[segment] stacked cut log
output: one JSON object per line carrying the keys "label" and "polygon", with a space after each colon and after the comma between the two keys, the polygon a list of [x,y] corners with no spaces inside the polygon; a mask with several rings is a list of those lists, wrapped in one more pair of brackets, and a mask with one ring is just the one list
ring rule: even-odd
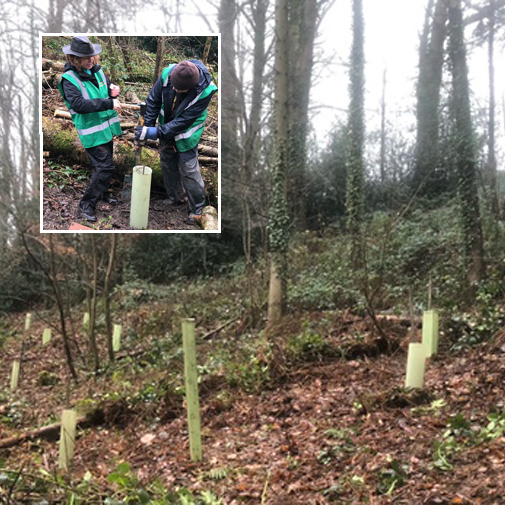
{"label": "stacked cut log", "polygon": [[65,62],[60,62],[46,59],[42,58],[42,69],[43,73],[42,86],[47,89],[48,88],[56,88],[62,77],[61,77],[64,70]]}
{"label": "stacked cut log", "polygon": [[[89,159],[71,120],[65,119],[42,117],[43,151],[49,151],[52,157],[62,156],[69,161],[87,167],[91,167]],[[142,150],[142,160],[134,160],[133,143],[120,136],[114,147],[114,161],[116,174],[121,176],[130,171],[132,166],[141,163],[150,167],[153,171],[152,182],[154,186],[163,187],[163,178],[161,173],[158,149],[151,149],[150,146],[156,146],[156,142],[148,142],[147,146]],[[199,163],[204,164],[210,163],[217,164],[218,157],[208,157],[199,156]],[[133,141],[134,134],[125,136]]]}
{"label": "stacked cut log", "polygon": [[[44,151],[49,151],[54,155],[61,155],[69,158],[69,160],[83,163],[83,156],[81,152],[85,154],[84,150],[73,125],[70,119],[70,113],[59,108],[54,118],[43,117],[42,126]],[[213,163],[217,163],[218,159],[218,149],[200,144],[198,147],[199,155],[199,162],[203,164]],[[121,127],[125,129],[135,127],[136,123],[127,122],[120,121]],[[134,141],[134,133],[128,133],[124,136],[118,137],[127,141]],[[157,147],[156,141],[147,141],[148,147]],[[84,164],[88,164],[86,155]]]}
{"label": "stacked cut log", "polygon": [[195,216],[195,220],[204,230],[208,230],[217,231],[218,229],[218,217],[217,210],[211,206],[207,206],[202,210],[202,214],[199,216]]}
{"label": "stacked cut log", "polygon": [[65,64],[65,62],[60,62],[42,58],[42,69],[43,71],[52,70],[56,72],[63,73]]}
{"label": "stacked cut log", "polygon": [[[127,129],[136,127],[137,126],[137,122],[133,122],[131,121],[127,118],[123,119],[120,115],[120,124],[123,129]],[[67,119],[71,119],[71,116],[68,110],[58,109],[56,109],[54,113],[54,117],[59,118]]]}

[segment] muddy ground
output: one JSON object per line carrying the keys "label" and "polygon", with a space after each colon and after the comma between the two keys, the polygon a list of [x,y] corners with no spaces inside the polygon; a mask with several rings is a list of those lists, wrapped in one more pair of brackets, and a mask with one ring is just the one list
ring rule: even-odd
{"label": "muddy ground", "polygon": [[[42,217],[43,216],[43,231],[68,230],[73,222],[96,230],[105,231],[124,230],[136,230],[130,226],[130,199],[121,199],[123,182],[116,178],[111,179],[110,194],[118,203],[112,204],[101,201],[97,204],[96,212],[97,222],[89,222],[81,214],[78,208],[79,201],[84,193],[89,176],[82,182],[71,178],[66,185],[50,187],[44,184]],[[187,204],[172,207],[168,207],[162,204],[167,195],[161,190],[152,190],[149,211],[147,230],[165,231],[176,230],[202,230],[196,225],[186,224],[189,210]],[[82,173],[90,173],[89,170],[82,169]],[[44,170],[49,169],[45,164]]]}

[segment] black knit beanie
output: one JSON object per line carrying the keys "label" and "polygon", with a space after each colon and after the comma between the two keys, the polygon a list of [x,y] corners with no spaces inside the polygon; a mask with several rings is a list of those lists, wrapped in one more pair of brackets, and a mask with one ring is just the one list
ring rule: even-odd
{"label": "black knit beanie", "polygon": [[196,65],[189,61],[185,60],[177,64],[173,69],[170,74],[170,80],[173,87],[179,90],[188,90],[193,88],[197,86],[200,78],[199,70]]}

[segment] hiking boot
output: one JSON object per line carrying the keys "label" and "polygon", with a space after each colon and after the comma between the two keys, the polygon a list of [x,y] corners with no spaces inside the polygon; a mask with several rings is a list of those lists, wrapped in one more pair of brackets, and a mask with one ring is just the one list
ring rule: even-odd
{"label": "hiking boot", "polygon": [[113,198],[109,192],[105,192],[102,196],[102,200],[107,203],[113,204],[117,203],[117,200]]}
{"label": "hiking boot", "polygon": [[91,209],[84,210],[81,205],[80,203],[78,207],[83,217],[87,220],[91,222],[96,222],[97,220],[95,213],[95,211]]}
{"label": "hiking boot", "polygon": [[198,218],[201,216],[190,213],[186,221],[187,224],[192,225],[196,224],[195,222],[195,218],[199,219]]}
{"label": "hiking boot", "polygon": [[161,205],[166,206],[178,206],[183,205],[187,203],[187,200],[183,199],[184,200],[173,200],[172,198],[168,197],[162,201],[161,204]]}

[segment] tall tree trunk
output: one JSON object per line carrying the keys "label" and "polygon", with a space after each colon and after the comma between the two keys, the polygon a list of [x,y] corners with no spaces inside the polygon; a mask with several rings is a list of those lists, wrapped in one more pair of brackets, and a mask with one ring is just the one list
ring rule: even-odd
{"label": "tall tree trunk", "polygon": [[243,142],[242,177],[242,185],[244,192],[242,203],[243,216],[242,233],[243,246],[247,265],[251,266],[251,237],[252,219],[251,202],[253,174],[257,167],[259,155],[261,123],[261,116],[263,108],[264,77],[266,62],[265,42],[266,30],[266,20],[268,4],[268,0],[256,0],[251,6],[252,19],[254,34],[253,67],[251,94],[251,104],[249,120],[245,122],[245,136]]}
{"label": "tall tree trunk", "polygon": [[96,237],[91,234],[92,258],[92,290],[89,329],[89,335],[91,352],[94,364],[94,371],[98,372],[100,364],[98,347],[96,337],[96,315],[97,303],[98,281],[98,267],[96,243]]}
{"label": "tall tree trunk", "polygon": [[288,227],[289,222],[287,210],[287,174],[288,152],[288,98],[289,94],[288,85],[288,0],[277,0],[275,10],[275,86],[274,109],[274,154],[275,158],[272,170],[271,199],[269,217],[270,273],[268,312],[268,325],[272,326],[278,324],[284,315],[286,307],[287,277],[287,255],[289,238]]}
{"label": "tall tree trunk", "polygon": [[440,179],[444,179],[446,174],[444,174],[440,165],[439,154],[439,110],[444,52],[444,43],[446,36],[447,10],[446,0],[437,0],[430,27],[432,0],[430,3],[426,18],[426,22],[420,46],[419,65],[419,76],[417,90],[417,128],[414,175],[413,180],[414,189],[419,194],[429,196],[436,196],[441,190]]}
{"label": "tall tree trunk", "polygon": [[220,94],[226,98],[221,105],[222,130],[223,144],[223,162],[229,148],[231,148],[233,158],[235,158],[237,142],[237,136],[240,111],[240,107],[238,101],[238,81],[236,67],[236,57],[235,24],[237,13],[237,8],[235,0],[222,0],[219,12],[219,19],[221,32],[222,60],[222,66],[228,70],[222,74],[220,88]]}
{"label": "tall tree trunk", "polygon": [[110,362],[114,362],[113,339],[113,328],[110,305],[110,283],[116,255],[117,238],[117,234],[110,234],[109,261],[104,281],[104,285],[102,297],[104,302],[104,306],[106,325],[106,336],[107,348]]}
{"label": "tall tree trunk", "polygon": [[241,204],[237,195],[237,180],[240,176],[237,169],[240,161],[237,155],[238,151],[238,134],[240,110],[238,103],[239,90],[237,72],[236,55],[235,25],[237,13],[237,6],[235,0],[221,0],[219,12],[219,18],[221,37],[221,66],[227,69],[221,76],[219,94],[226,99],[220,101],[221,117],[221,159],[222,203],[222,225],[231,228],[237,227],[236,219],[238,212],[238,208]]}
{"label": "tall tree trunk", "polygon": [[84,238],[89,239],[91,255],[91,267],[88,263],[89,259],[89,250],[84,252],[82,266],[84,271],[86,287],[86,304],[89,317],[88,325],[85,329],[88,339],[88,353],[93,363],[93,368],[96,373],[99,368],[99,357],[95,331],[96,311],[98,274],[97,276],[97,260],[96,241],[95,236],[91,235]]}
{"label": "tall tree trunk", "polygon": [[364,72],[365,61],[364,56],[364,26],[362,0],[353,0],[353,40],[351,53],[350,74],[350,87],[349,126],[348,130],[349,140],[349,154],[347,174],[346,202],[347,216],[347,229],[353,237],[353,257],[360,262],[361,255],[359,246],[361,240],[360,236],[364,215],[364,185],[365,169],[363,152],[365,133],[364,100],[365,79]]}
{"label": "tall tree trunk", "polygon": [[309,99],[313,61],[313,52],[318,9],[316,0],[289,0],[288,4],[289,12],[289,62],[288,66],[289,76],[289,112],[288,179],[289,213],[299,228],[304,228],[306,219],[306,181],[305,175],[307,160],[307,144],[309,116]]}
{"label": "tall tree trunk", "polygon": [[48,22],[47,31],[49,33],[61,33],[63,25],[63,14],[66,4],[66,0],[50,0],[49,5],[49,10],[47,18],[47,24]]}
{"label": "tall tree trunk", "polygon": [[157,45],[157,53],[156,57],[155,70],[153,79],[152,86],[154,86],[160,75],[161,71],[161,66],[163,57],[165,37],[161,36],[158,36]]}
{"label": "tall tree trunk", "polygon": [[494,45],[495,39],[495,0],[490,0],[490,5],[491,9],[489,18],[488,35],[488,63],[489,85],[489,109],[488,132],[488,154],[486,166],[486,184],[489,190],[488,201],[491,211],[495,217],[499,217],[499,203],[497,189],[497,165],[495,149],[495,110],[496,106],[495,93]]}
{"label": "tall tree trunk", "polygon": [[477,153],[471,116],[469,82],[463,29],[461,0],[449,0],[449,54],[451,62],[453,94],[451,106],[454,125],[454,150],[456,158],[455,162],[459,180],[459,194],[465,252],[468,265],[468,279],[471,284],[481,281],[484,275],[483,242],[479,203],[476,180],[477,174]]}
{"label": "tall tree trunk", "polygon": [[386,67],[383,72],[383,81],[381,103],[381,122],[380,145],[380,175],[381,183],[385,183],[386,173],[385,175],[386,169],[386,95],[387,73]]}
{"label": "tall tree trunk", "polygon": [[59,285],[58,276],[58,270],[56,267],[56,259],[53,240],[53,235],[49,234],[50,253],[51,257],[50,259],[51,263],[50,278],[49,280],[52,286],[60,318],[60,322],[62,333],[65,354],[70,373],[76,383],[78,378],[74,363],[74,362],[70,347],[70,341],[66,327],[66,322],[63,298]]}

